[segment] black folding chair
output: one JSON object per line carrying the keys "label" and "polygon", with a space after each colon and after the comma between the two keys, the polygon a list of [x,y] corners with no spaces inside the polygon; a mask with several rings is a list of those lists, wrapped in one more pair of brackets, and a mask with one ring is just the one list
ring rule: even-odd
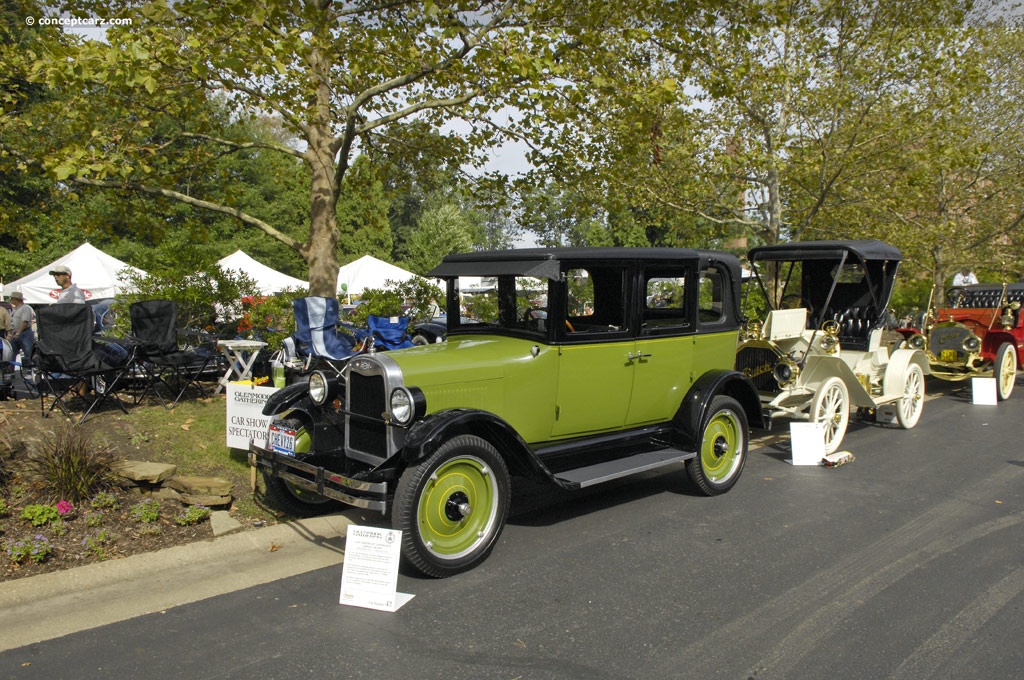
{"label": "black folding chair", "polygon": [[[84,410],[77,423],[82,423],[91,412],[109,399],[125,413],[128,412],[118,393],[132,364],[135,351],[131,348],[120,348],[115,352],[97,351],[93,335],[94,321],[91,307],[79,304],[55,304],[36,308],[38,334],[32,353],[39,380],[38,384],[42,416],[46,417],[57,407],[74,423],[73,407],[77,401],[83,404]],[[47,393],[55,399],[48,409],[44,408]]]}
{"label": "black folding chair", "polygon": [[[151,390],[166,408],[172,409],[190,387],[194,387],[203,397],[207,396],[207,392],[199,379],[215,357],[214,353],[183,350],[178,345],[177,304],[172,300],[158,299],[136,302],[129,306],[133,339],[138,343],[137,362],[143,369],[145,384],[136,400],[138,404]],[[161,386],[168,390],[170,398],[165,400],[160,393]]]}

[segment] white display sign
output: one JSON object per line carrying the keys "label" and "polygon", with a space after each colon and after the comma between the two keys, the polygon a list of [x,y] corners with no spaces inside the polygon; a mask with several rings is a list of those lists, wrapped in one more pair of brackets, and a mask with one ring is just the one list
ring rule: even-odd
{"label": "white display sign", "polygon": [[996,378],[984,378],[974,377],[972,380],[972,403],[975,405],[989,405],[993,406],[997,405]]}
{"label": "white display sign", "polygon": [[414,596],[396,592],[400,556],[402,532],[383,528],[350,525],[347,530],[341,587],[340,604],[393,612],[410,600]]}
{"label": "white display sign", "polygon": [[791,437],[792,465],[820,465],[825,454],[824,435],[821,423],[816,423],[790,422]]}
{"label": "white display sign", "polygon": [[269,396],[275,392],[277,388],[256,386],[243,382],[232,382],[227,385],[226,445],[230,448],[248,450],[250,440],[260,446],[266,446],[268,427],[273,416],[263,416],[262,410]]}

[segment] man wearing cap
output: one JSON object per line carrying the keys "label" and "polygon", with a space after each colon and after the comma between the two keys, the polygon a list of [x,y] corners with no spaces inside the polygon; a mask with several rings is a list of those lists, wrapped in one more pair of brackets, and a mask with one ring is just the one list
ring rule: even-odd
{"label": "man wearing cap", "polygon": [[71,269],[65,265],[60,265],[49,271],[49,274],[54,277],[56,283],[61,289],[56,303],[78,303],[85,304],[85,297],[82,291],[71,280]]}
{"label": "man wearing cap", "polygon": [[10,341],[15,355],[19,349],[23,352],[22,365],[23,369],[28,369],[32,367],[32,361],[31,356],[34,343],[34,334],[32,328],[34,313],[31,307],[24,303],[22,291],[15,291],[9,296],[13,309],[12,317],[13,337]]}

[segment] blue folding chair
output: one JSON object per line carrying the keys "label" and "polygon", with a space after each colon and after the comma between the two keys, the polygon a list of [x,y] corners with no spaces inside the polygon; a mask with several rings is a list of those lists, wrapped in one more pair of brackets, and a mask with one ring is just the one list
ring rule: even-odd
{"label": "blue folding chair", "polygon": [[356,353],[356,341],[352,336],[338,330],[339,308],[337,299],[322,297],[304,297],[293,301],[296,330],[292,337],[295,343],[296,352],[299,357],[306,358],[314,357],[332,360],[341,360],[346,359]]}
{"label": "blue folding chair", "polygon": [[368,318],[368,326],[376,345],[380,348],[391,350],[400,349],[415,346],[408,334],[409,317],[383,317],[371,315]]}

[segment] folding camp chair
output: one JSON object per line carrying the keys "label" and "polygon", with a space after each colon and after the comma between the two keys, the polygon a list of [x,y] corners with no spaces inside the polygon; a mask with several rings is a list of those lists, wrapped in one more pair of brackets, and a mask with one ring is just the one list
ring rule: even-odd
{"label": "folding camp chair", "polygon": [[[216,356],[211,352],[188,351],[180,348],[178,343],[177,314],[177,305],[174,301],[163,299],[139,301],[129,306],[133,338],[138,343],[137,360],[142,369],[144,384],[142,391],[136,398],[136,404],[152,391],[166,408],[171,409],[178,403],[189,387],[193,387],[204,397],[208,395],[200,380],[201,376]],[[160,387],[166,388],[170,396],[167,400],[160,393]]]}
{"label": "folding camp chair", "polygon": [[374,338],[375,345],[380,349],[393,350],[415,346],[408,334],[409,317],[385,317],[370,315],[367,321],[369,329]]}
{"label": "folding camp chair", "polygon": [[322,297],[304,297],[293,301],[296,330],[291,339],[294,344],[295,354],[304,361],[307,367],[313,359],[321,359],[328,362],[346,360],[357,352],[357,343],[359,339],[338,330],[339,308],[337,299]]}
{"label": "folding camp chair", "polygon": [[[127,410],[118,393],[134,358],[134,348],[124,348],[115,353],[97,352],[93,335],[94,321],[91,307],[79,304],[57,304],[39,307],[36,311],[38,334],[33,350],[33,361],[38,372],[41,410],[44,417],[58,407],[73,422],[72,405],[77,399],[86,405],[78,423],[83,422],[90,413],[104,402],[110,400],[127,414]],[[55,398],[48,410],[44,407],[47,393]],[[116,363],[109,363],[115,355],[120,360]]]}

